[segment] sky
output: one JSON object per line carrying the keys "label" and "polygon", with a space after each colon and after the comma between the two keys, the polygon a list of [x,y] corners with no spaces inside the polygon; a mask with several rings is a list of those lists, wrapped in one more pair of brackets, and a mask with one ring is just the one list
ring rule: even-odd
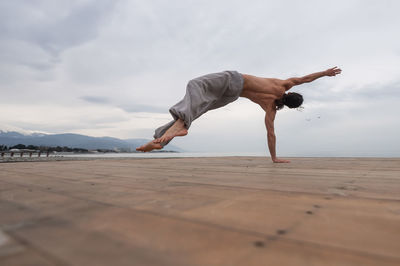
{"label": "sky", "polygon": [[[286,78],[305,75],[336,66],[342,68],[342,74],[335,77],[325,77],[311,83],[296,86],[291,90],[304,94],[304,107],[301,111],[285,109],[278,112],[275,122],[278,156],[400,156],[400,128],[398,104],[400,97],[400,2],[395,0],[280,1],[262,0],[243,1],[229,0],[145,0],[68,0],[20,0],[10,1],[2,0],[0,4],[0,129],[24,132],[71,133],[122,138],[152,138],[154,129],[172,120],[167,109],[183,98],[187,82],[191,79],[205,74],[229,70],[263,77]],[[188,151],[213,152],[268,152],[263,109],[246,99],[240,99],[220,109],[208,112],[193,123],[186,137],[175,138],[172,143]]]}

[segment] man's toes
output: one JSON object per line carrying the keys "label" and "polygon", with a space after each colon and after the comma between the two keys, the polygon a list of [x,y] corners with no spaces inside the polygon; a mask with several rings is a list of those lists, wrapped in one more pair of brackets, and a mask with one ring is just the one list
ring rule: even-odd
{"label": "man's toes", "polygon": [[162,149],[162,145],[160,144],[155,144],[154,147],[156,149]]}

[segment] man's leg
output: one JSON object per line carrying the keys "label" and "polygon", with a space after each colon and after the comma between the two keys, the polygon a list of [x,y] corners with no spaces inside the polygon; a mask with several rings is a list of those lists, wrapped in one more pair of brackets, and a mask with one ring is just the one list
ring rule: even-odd
{"label": "man's leg", "polygon": [[153,150],[156,149],[162,149],[163,147],[162,145],[158,143],[154,143],[154,140],[151,141],[137,148],[136,147],[136,151],[148,152]]}
{"label": "man's leg", "polygon": [[[219,95],[207,95],[207,90],[204,85],[200,78],[189,81],[187,85],[186,93],[183,99],[169,109],[170,114],[173,116],[174,120],[163,126],[156,129],[154,136],[154,140],[136,149],[139,151],[150,151],[154,149],[161,149],[171,141],[174,137],[187,135],[188,129],[193,121],[208,110],[211,105],[219,98]],[[214,77],[214,75],[204,77]]]}
{"label": "man's leg", "polygon": [[148,152],[155,149],[161,149],[166,145],[176,136],[182,136],[187,135],[187,130],[184,125],[184,122],[180,119],[175,120],[177,121],[174,120],[160,127],[155,130],[154,138],[155,139],[141,146],[136,149],[137,151]]}
{"label": "man's leg", "polygon": [[186,128],[183,120],[179,119],[177,119],[171,127],[160,137],[155,139],[153,143],[157,143],[161,144],[170,142],[174,137],[179,136],[184,136],[188,134],[188,132]]}

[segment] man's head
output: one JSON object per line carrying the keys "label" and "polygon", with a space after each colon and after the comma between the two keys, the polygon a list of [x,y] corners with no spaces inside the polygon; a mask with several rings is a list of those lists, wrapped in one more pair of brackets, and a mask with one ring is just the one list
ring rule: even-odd
{"label": "man's head", "polygon": [[301,94],[293,92],[291,92],[287,94],[284,94],[282,98],[275,101],[276,107],[278,111],[284,107],[284,104],[290,108],[295,108],[300,107],[303,102],[303,98]]}

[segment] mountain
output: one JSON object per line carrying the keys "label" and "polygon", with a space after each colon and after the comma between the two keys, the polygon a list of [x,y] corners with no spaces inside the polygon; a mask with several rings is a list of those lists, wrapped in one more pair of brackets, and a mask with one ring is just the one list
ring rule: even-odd
{"label": "mountain", "polygon": [[[148,139],[130,139],[124,140],[111,137],[93,137],[77,134],[68,133],[62,134],[45,134],[41,133],[23,134],[13,131],[10,132],[0,131],[0,145],[13,146],[19,144],[41,146],[66,146],[72,148],[82,148],[91,150],[98,149],[121,149],[134,151],[135,148],[149,141]],[[165,150],[170,151],[184,151],[178,147],[172,145],[168,145]]]}

